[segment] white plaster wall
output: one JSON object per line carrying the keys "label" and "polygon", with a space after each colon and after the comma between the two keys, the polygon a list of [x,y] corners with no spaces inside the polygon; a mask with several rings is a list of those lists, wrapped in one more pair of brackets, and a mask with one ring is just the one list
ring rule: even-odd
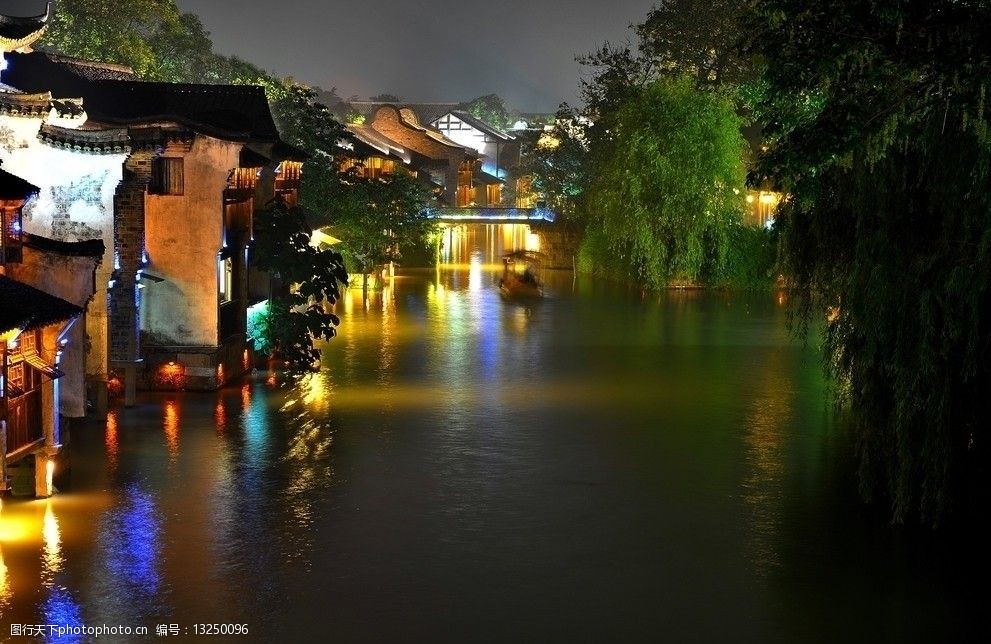
{"label": "white plaster wall", "polygon": [[[147,195],[145,216],[146,244],[150,272],[165,279],[163,283],[150,284],[142,290],[141,323],[147,341],[164,346],[218,346],[218,309],[219,303],[217,257],[223,245],[223,193],[230,173],[237,165],[242,145],[198,135],[190,151],[184,155],[184,196]],[[167,156],[179,156],[168,151]]]}
{"label": "white plaster wall", "polygon": [[89,337],[86,370],[87,374],[107,374],[107,286],[113,266],[113,201],[116,188],[122,177],[125,154],[100,155],[79,153],[47,145],[37,137],[44,119],[0,115],[0,158],[3,169],[32,183],[41,189],[39,196],[25,206],[23,226],[26,232],[63,241],[103,240],[107,250],[96,277],[97,292],[89,307],[86,328]]}
{"label": "white plaster wall", "polygon": [[460,145],[476,150],[483,158],[483,171],[495,176],[499,175],[496,163],[497,151],[497,143],[493,142],[486,143],[485,138],[485,134],[479,130],[473,128],[468,130],[441,130],[446,136]]}

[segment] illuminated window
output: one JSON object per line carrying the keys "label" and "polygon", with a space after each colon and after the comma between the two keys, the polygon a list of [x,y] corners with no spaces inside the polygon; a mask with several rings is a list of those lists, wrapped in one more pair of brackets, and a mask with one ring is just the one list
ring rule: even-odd
{"label": "illuminated window", "polygon": [[233,262],[230,257],[219,261],[218,274],[221,302],[231,302],[234,298]]}
{"label": "illuminated window", "polygon": [[23,363],[10,366],[8,376],[11,387],[17,390],[23,391],[24,387],[24,378]]}
{"label": "illuminated window", "polygon": [[502,186],[499,184],[489,184],[487,187],[487,202],[489,206],[500,205],[502,201]]}
{"label": "illuminated window", "polygon": [[19,339],[20,347],[23,352],[37,351],[36,338],[36,333],[32,331],[23,334]]}
{"label": "illuminated window", "polygon": [[153,164],[152,180],[150,189],[153,194],[166,195],[184,195],[184,162],[183,158],[162,157],[154,159]]}

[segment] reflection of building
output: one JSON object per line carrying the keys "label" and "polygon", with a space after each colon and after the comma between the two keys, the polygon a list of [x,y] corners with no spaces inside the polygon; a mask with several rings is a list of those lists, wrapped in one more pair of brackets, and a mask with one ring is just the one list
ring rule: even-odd
{"label": "reflection of building", "polygon": [[[103,379],[113,372],[123,377],[127,401],[132,402],[135,388],[214,388],[244,372],[249,345],[246,333],[248,265],[254,211],[277,193],[292,205],[296,198],[303,155],[280,141],[263,89],[251,86],[219,86],[139,82],[128,68],[82,61],[40,52],[12,52],[7,44],[6,67],[0,79],[0,156],[5,168],[41,187],[39,197],[24,211],[24,231],[66,242],[103,240],[107,251],[97,279],[100,294],[89,311],[88,374]],[[182,381],[162,377],[162,369],[181,366]],[[29,35],[16,41],[21,49],[30,45]],[[0,20],[0,46],[7,26]],[[27,27],[9,33],[10,42]]]}
{"label": "reflection of building", "polygon": [[61,444],[61,424],[64,418],[77,418],[85,415],[84,377],[85,369],[83,312],[94,292],[94,275],[104,251],[102,241],[67,243],[35,236],[23,231],[23,208],[25,201],[38,193],[39,188],[0,169],[0,492],[7,490],[9,466],[34,459],[34,493],[42,497],[51,494],[51,475]]}

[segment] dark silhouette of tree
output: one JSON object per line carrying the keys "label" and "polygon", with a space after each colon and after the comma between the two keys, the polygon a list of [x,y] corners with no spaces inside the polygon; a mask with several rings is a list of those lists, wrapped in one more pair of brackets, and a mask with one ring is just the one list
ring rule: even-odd
{"label": "dark silhouette of tree", "polygon": [[270,273],[292,287],[288,293],[274,295],[268,302],[262,325],[263,350],[280,354],[285,366],[292,371],[311,370],[319,361],[321,353],[314,341],[333,339],[339,319],[327,311],[324,304],[333,305],[341,296],[341,288],[347,285],[348,279],[342,255],[334,250],[316,248],[310,244],[311,231],[300,209],[290,209],[279,199],[257,215],[255,225],[254,266]]}
{"label": "dark silhouette of tree", "polygon": [[765,96],[759,111],[771,148],[761,162],[760,174],[775,178],[790,195],[781,212],[783,258],[800,296],[799,318],[806,326],[828,318],[825,342],[827,366],[837,380],[857,431],[862,489],[867,498],[890,501],[896,521],[914,517],[935,524],[965,506],[987,511],[991,366],[991,140],[987,99],[991,65],[991,4],[943,0],[872,2],[865,0],[759,0],[747,18],[753,52],[765,59]]}

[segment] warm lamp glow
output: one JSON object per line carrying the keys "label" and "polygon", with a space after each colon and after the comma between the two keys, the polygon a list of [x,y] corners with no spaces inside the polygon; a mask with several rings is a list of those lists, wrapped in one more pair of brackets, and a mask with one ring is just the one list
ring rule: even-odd
{"label": "warm lamp glow", "polygon": [[45,467],[46,467],[46,495],[52,495],[54,490],[53,481],[55,470],[55,463],[53,459],[47,459]]}
{"label": "warm lamp glow", "polygon": [[185,369],[182,365],[170,360],[170,362],[160,367],[156,373],[159,386],[176,389],[184,389],[186,382]]}

